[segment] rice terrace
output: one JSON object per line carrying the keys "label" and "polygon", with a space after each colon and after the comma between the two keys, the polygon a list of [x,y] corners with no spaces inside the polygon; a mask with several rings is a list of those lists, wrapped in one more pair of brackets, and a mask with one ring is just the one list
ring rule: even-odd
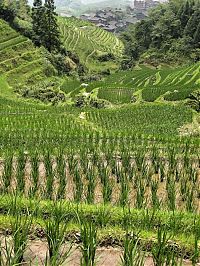
{"label": "rice terrace", "polygon": [[[96,266],[167,266],[200,265],[200,2],[196,0],[170,0],[163,3],[157,3],[144,18],[119,32],[110,32],[92,22],[72,16],[64,17],[56,13],[56,7],[53,0],[34,0],[32,4],[24,0],[0,1],[0,266],[30,265],[35,266]],[[94,12],[94,7],[98,1],[93,1],[88,12]],[[126,7],[127,12],[135,12],[135,8]],[[119,9],[113,7],[114,12],[119,15]]]}

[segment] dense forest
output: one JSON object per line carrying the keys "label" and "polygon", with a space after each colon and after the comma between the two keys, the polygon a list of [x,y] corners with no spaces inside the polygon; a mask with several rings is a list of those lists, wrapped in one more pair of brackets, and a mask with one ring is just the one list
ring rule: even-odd
{"label": "dense forest", "polygon": [[200,58],[200,0],[169,0],[169,3],[161,4],[155,8],[150,10],[148,18],[139,22],[132,26],[125,32],[122,34],[122,38],[125,43],[126,49],[125,48],[126,58],[123,63],[123,67],[131,67],[138,59],[142,62],[157,64],[161,62],[169,64],[179,63],[184,63],[188,61],[198,61]]}

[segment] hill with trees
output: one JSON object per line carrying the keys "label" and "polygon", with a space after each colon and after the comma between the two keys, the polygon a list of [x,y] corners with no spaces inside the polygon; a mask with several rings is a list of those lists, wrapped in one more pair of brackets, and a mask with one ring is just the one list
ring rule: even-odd
{"label": "hill with trees", "polygon": [[125,43],[127,59],[124,62],[124,67],[131,67],[135,61],[140,60],[141,63],[152,63],[157,66],[159,63],[176,64],[180,64],[188,62],[194,62],[200,60],[200,2],[197,0],[169,0],[169,2],[162,4],[155,8],[149,11],[149,15],[146,19],[141,21],[130,27],[128,31],[123,34],[122,38]]}

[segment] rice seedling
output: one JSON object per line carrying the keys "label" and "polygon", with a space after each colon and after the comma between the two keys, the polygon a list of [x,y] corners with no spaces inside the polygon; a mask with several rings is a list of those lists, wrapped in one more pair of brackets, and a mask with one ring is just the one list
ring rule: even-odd
{"label": "rice seedling", "polygon": [[76,168],[78,163],[77,159],[76,159],[74,154],[72,150],[69,156],[68,154],[68,165],[70,174],[71,176],[74,172]]}
{"label": "rice seedling", "polygon": [[80,171],[77,166],[75,169],[74,175],[73,173],[73,178],[75,186],[74,197],[75,202],[77,202],[77,203],[81,201],[82,199],[83,188],[83,184],[81,176]]}
{"label": "rice seedling", "polygon": [[39,157],[37,153],[35,153],[31,158],[31,175],[32,187],[30,188],[29,195],[33,197],[35,197],[39,187],[39,173],[40,175],[39,170]]}
{"label": "rice seedling", "polygon": [[65,241],[65,237],[66,231],[68,225],[68,221],[66,216],[67,215],[63,214],[62,208],[63,208],[62,202],[53,202],[52,205],[52,211],[50,215],[45,221],[45,233],[48,245],[48,253],[46,259],[49,265],[56,266],[62,265],[67,259],[70,253],[72,247],[70,244],[68,248],[68,246],[64,245]]}
{"label": "rice seedling", "polygon": [[120,177],[121,189],[120,197],[119,202],[120,206],[124,207],[124,205],[125,207],[128,203],[129,189],[130,191],[128,179],[126,175],[127,174],[121,173]]}
{"label": "rice seedling", "polygon": [[139,240],[137,236],[136,236],[132,233],[126,232],[126,234],[123,246],[123,254],[121,257],[121,265],[124,266],[144,266],[145,264],[145,252],[143,252],[141,251],[141,247],[139,247]]}
{"label": "rice seedling", "polygon": [[156,180],[152,180],[151,183],[151,199],[153,208],[158,209],[160,207],[160,203],[158,195],[157,196],[159,186],[159,182]]}
{"label": "rice seedling", "polygon": [[60,152],[58,157],[57,158],[57,176],[59,181],[59,185],[57,193],[57,199],[64,199],[65,197],[65,192],[67,183],[66,176],[66,162],[62,152]]}
{"label": "rice seedling", "polygon": [[10,186],[12,177],[13,167],[13,154],[10,154],[6,156],[4,160],[4,166],[2,178],[3,182],[3,192],[8,193],[9,191]]}
{"label": "rice seedling", "polygon": [[110,180],[108,168],[104,166],[101,169],[100,175],[102,186],[102,191],[104,204],[106,204],[110,202],[111,202],[113,189],[113,185],[111,180]]}
{"label": "rice seedling", "polygon": [[81,251],[82,256],[80,261],[80,265],[83,266],[95,266],[96,264],[95,255],[96,257],[97,241],[97,228],[94,224],[93,222],[82,219],[79,218],[80,225],[81,239],[82,243],[79,247]]}
{"label": "rice seedling", "polygon": [[166,186],[167,196],[167,203],[169,210],[174,211],[176,208],[176,184],[174,176],[173,176],[169,174],[168,174]]}
{"label": "rice seedling", "polygon": [[49,199],[52,199],[53,198],[53,194],[54,188],[53,189],[54,179],[54,175],[52,163],[51,157],[49,152],[47,152],[44,156],[45,173],[46,175],[46,186],[45,197]]}
{"label": "rice seedling", "polygon": [[21,192],[24,192],[26,180],[25,182],[25,174],[26,160],[26,156],[23,150],[20,150],[17,161],[16,177],[17,183],[17,190]]}
{"label": "rice seedling", "polygon": [[86,199],[88,204],[90,204],[94,203],[95,192],[96,182],[96,177],[95,172],[93,166],[92,168],[88,168],[88,170],[86,176],[88,182],[87,189]]}
{"label": "rice seedling", "polygon": [[136,197],[135,203],[135,207],[139,209],[144,208],[146,204],[145,194],[146,188],[146,182],[144,180],[140,179],[139,179],[137,184]]}
{"label": "rice seedling", "polygon": [[[26,210],[24,214],[16,209],[16,210],[15,214],[13,219],[12,217],[10,222],[11,224],[12,236],[13,254],[13,259],[14,265],[18,265],[22,263],[23,261],[24,252],[25,252],[27,245],[29,233],[32,225],[33,220],[33,216],[27,211]],[[7,245],[6,249],[7,249],[6,253],[9,254],[9,249]]]}
{"label": "rice seedling", "polygon": [[18,251],[16,255],[14,252],[14,248],[12,242],[12,240],[5,237],[5,238],[3,241],[1,238],[0,243],[0,266],[16,266],[20,264],[16,264],[17,259],[18,257],[18,253],[19,253]]}
{"label": "rice seedling", "polygon": [[186,197],[186,210],[189,212],[194,212],[195,210],[195,206],[194,199],[195,189],[194,185],[190,186],[190,185],[191,184],[187,185],[185,197]]}
{"label": "rice seedling", "polygon": [[153,257],[154,264],[155,266],[159,266],[170,265],[170,266],[177,265],[182,265],[182,262],[178,260],[176,253],[172,245],[172,249],[169,245],[169,241],[171,237],[167,232],[167,230],[166,226],[162,225],[161,224],[158,228],[157,233],[157,243],[155,244],[154,245],[151,252]]}

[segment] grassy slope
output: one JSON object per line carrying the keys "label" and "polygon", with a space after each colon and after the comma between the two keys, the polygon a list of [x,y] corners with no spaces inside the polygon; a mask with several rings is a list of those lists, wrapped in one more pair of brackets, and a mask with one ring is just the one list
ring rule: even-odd
{"label": "grassy slope", "polygon": [[[62,37],[66,49],[75,52],[79,56],[81,61],[89,70],[93,72],[97,72],[102,71],[108,69],[113,70],[117,69],[119,65],[118,61],[121,57],[123,52],[123,43],[114,35],[98,27],[91,23],[74,18],[61,18],[60,16],[59,21]],[[104,54],[106,53],[113,53],[116,57],[116,62],[111,61],[102,63],[96,60],[94,56]]]}
{"label": "grassy slope", "polygon": [[7,94],[12,92],[11,88],[8,87],[8,84],[12,89],[16,90],[25,85],[34,85],[44,79],[48,78],[49,74],[52,75],[54,71],[53,67],[47,60],[45,56],[43,48],[36,48],[31,41],[27,38],[21,35],[14,30],[4,21],[0,19],[0,30],[1,34],[0,39],[0,78],[2,87],[4,91]]}
{"label": "grassy slope", "polygon": [[[93,90],[98,91],[98,98],[107,100],[113,104],[123,104],[133,102],[139,103],[144,101],[147,102],[174,102],[178,103],[184,101],[191,93],[199,88],[200,82],[200,62],[192,65],[182,67],[175,69],[168,68],[160,69],[153,69],[148,67],[142,66],[133,70],[118,72],[101,81],[90,83],[86,91],[90,92]],[[73,83],[66,81],[63,84],[62,88],[66,93],[70,93],[73,95],[77,94],[80,90],[81,83]]]}

